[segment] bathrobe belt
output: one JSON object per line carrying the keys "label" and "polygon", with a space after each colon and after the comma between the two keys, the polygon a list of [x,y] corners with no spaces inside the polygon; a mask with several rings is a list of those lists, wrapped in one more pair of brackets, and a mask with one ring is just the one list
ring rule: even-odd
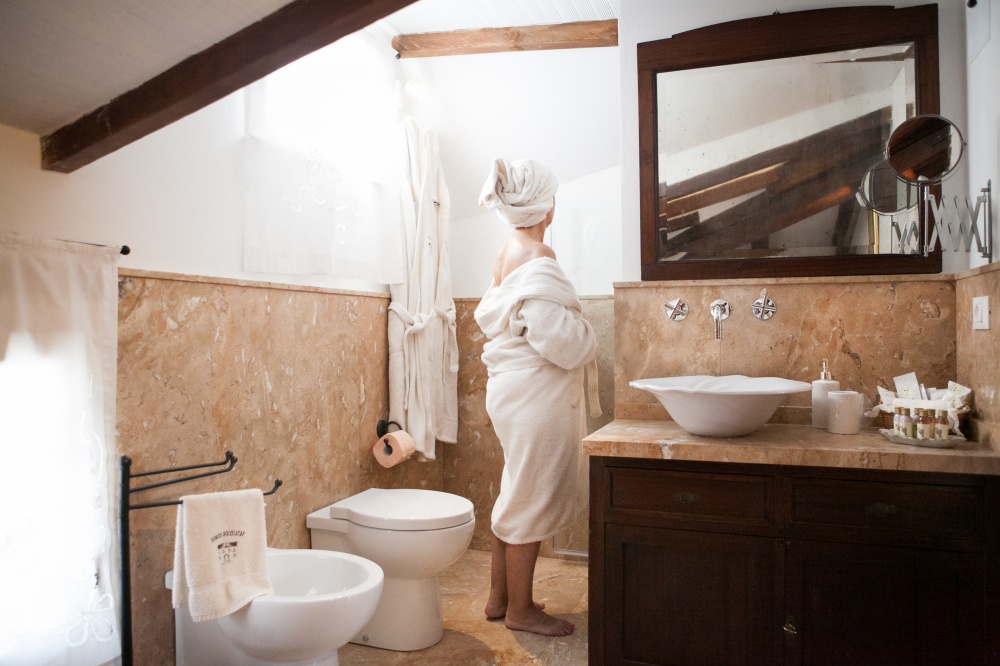
{"label": "bathrobe belt", "polygon": [[[588,410],[592,418],[596,418],[602,415],[602,409],[600,405],[598,389],[599,383],[597,362],[596,357],[585,365],[585,388],[588,404]],[[550,364],[552,363],[540,355],[532,355],[504,361],[494,367],[488,367],[488,375],[492,376],[497,373],[516,370],[520,370]]]}
{"label": "bathrobe belt", "polygon": [[427,313],[418,313],[412,316],[399,302],[391,302],[388,309],[396,314],[404,325],[403,337],[401,344],[403,359],[404,386],[403,405],[404,410],[409,408],[410,387],[413,380],[409,368],[410,362],[409,355],[408,338],[413,334],[422,331],[433,321],[440,318],[445,320],[448,327],[448,333],[443,340],[442,358],[451,359],[449,370],[453,372],[458,372],[458,355],[449,353],[452,348],[457,349],[457,338],[455,326],[456,318],[455,309],[453,305],[447,309],[435,308]]}

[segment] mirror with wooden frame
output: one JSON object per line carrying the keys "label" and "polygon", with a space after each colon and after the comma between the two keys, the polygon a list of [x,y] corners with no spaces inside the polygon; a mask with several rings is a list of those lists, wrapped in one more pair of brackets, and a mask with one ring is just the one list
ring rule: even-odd
{"label": "mirror with wooden frame", "polygon": [[903,254],[886,228],[879,233],[880,218],[857,196],[863,180],[881,172],[877,166],[886,162],[885,145],[893,129],[914,116],[939,112],[937,5],[897,9],[883,6],[825,9],[774,15],[709,26],[637,46],[639,101],[642,280],[916,273],[940,272],[941,252]]}

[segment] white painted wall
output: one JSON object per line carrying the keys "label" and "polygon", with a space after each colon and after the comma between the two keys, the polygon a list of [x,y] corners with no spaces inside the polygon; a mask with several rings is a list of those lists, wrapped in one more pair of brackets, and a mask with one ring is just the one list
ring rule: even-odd
{"label": "white painted wall", "polygon": [[133,253],[120,259],[119,267],[176,273],[387,292],[386,286],[319,276],[270,276],[242,272],[243,142],[244,105],[242,92],[232,95],[153,134],[68,175],[43,171],[39,167],[39,141],[36,135],[0,125],[0,234],[9,232],[109,245],[129,245]]}
{"label": "white painted wall", "polygon": [[[985,187],[988,181],[992,181],[992,200],[993,234],[994,240],[1000,231],[1000,151],[1000,86],[996,85],[1000,77],[1000,0],[979,0],[975,8],[966,9],[967,44],[968,78],[968,115],[966,136],[968,143],[969,186],[970,196],[978,196],[980,188]],[[971,267],[978,267],[988,262],[977,253],[970,256]],[[992,254],[994,263],[1000,259],[1000,254],[995,247]]]}
{"label": "white painted wall", "polygon": [[135,252],[122,260],[122,265],[182,273],[195,272],[200,268],[224,263],[230,249],[228,241],[239,212],[238,152],[242,128],[242,95],[235,95],[71,174],[44,172],[39,167],[39,141],[38,136],[0,125],[0,230],[110,245],[129,244]]}
{"label": "white painted wall", "polygon": [[[675,34],[717,23],[770,14],[776,11],[789,12],[827,7],[887,4],[882,0],[712,0],[702,2],[664,2],[660,0],[620,0],[619,41],[621,73],[622,165],[622,252],[623,280],[639,281],[641,267],[639,201],[638,104],[637,94],[636,44],[669,37]],[[962,124],[966,114],[964,3],[957,0],[946,0],[939,4],[939,59],[942,115]],[[945,183],[944,195],[964,194],[969,187],[965,166]],[[945,273],[967,268],[968,256],[963,253],[947,253],[944,260]],[[891,4],[900,7],[927,4],[927,0],[900,0]],[[991,77],[983,81],[996,81],[997,68],[994,63]]]}

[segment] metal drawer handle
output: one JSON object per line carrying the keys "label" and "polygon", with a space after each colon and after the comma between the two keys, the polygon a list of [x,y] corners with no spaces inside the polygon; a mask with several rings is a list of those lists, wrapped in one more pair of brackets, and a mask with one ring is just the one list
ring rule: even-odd
{"label": "metal drawer handle", "polygon": [[682,504],[692,504],[698,502],[699,498],[697,494],[689,492],[679,492],[674,495],[676,501]]}
{"label": "metal drawer handle", "polygon": [[796,644],[798,633],[799,633],[795,623],[794,617],[790,616],[786,616],[786,622],[782,628],[785,635],[785,642],[787,646],[793,646]]}
{"label": "metal drawer handle", "polygon": [[880,517],[885,517],[897,514],[897,508],[895,505],[882,503],[873,503],[866,508],[866,512]]}

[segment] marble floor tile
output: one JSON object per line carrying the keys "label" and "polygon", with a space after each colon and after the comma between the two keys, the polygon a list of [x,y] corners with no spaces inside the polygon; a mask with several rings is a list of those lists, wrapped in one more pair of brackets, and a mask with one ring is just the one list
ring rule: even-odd
{"label": "marble floor tile", "polygon": [[441,574],[441,590],[444,637],[439,643],[427,649],[410,652],[396,652],[351,644],[341,648],[339,655],[341,666],[451,665],[460,666],[518,666],[524,664],[551,666],[579,666],[587,663],[587,587],[588,577],[586,563],[539,557],[535,573],[535,599],[545,603],[548,611],[575,624],[576,631],[569,637],[546,637],[524,632],[508,630],[501,621],[486,621],[483,611],[489,592],[490,552],[469,549],[461,559]]}

